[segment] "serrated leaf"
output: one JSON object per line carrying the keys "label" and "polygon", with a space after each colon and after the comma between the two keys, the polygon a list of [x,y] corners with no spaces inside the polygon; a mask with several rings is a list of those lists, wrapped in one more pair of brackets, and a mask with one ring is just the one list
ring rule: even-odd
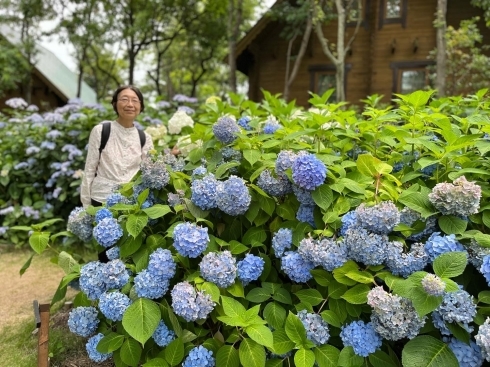
{"label": "serrated leaf", "polygon": [[437,297],[427,294],[421,287],[414,287],[412,290],[411,300],[413,305],[420,317],[421,317],[433,311],[441,304],[442,300],[442,296]]}
{"label": "serrated leaf", "polygon": [[453,278],[462,274],[467,264],[467,256],[465,252],[448,252],[438,256],[433,263],[433,267],[435,274],[441,278]]}
{"label": "serrated leaf", "polygon": [[345,367],[361,367],[364,361],[364,358],[359,356],[355,354],[353,348],[349,346],[350,347],[344,347],[340,352],[338,362],[338,366]]}
{"label": "serrated leaf", "polygon": [[304,349],[302,348],[295,352],[294,358],[295,366],[300,367],[311,367],[314,365],[315,361],[315,357],[314,353],[310,350]]}
{"label": "serrated leaf", "polygon": [[78,263],[71,255],[64,251],[61,251],[58,256],[58,265],[62,268],[65,273],[66,274],[70,273],[73,271],[78,271],[80,270],[80,266]]}
{"label": "serrated leaf", "polygon": [[124,328],[129,335],[144,345],[147,340],[152,336],[158,325],[161,318],[160,309],[156,303],[148,299],[142,298],[137,298],[127,309],[123,316],[122,323]]}
{"label": "serrated leaf", "polygon": [[204,282],[201,286],[201,290],[203,290],[208,294],[211,296],[212,301],[216,302],[214,303],[219,303],[220,297],[220,291],[218,287],[214,283],[208,282]]}
{"label": "serrated leaf", "polygon": [[330,273],[323,269],[314,269],[310,271],[315,281],[321,286],[326,287],[329,285],[331,277]]}
{"label": "serrated leaf", "polygon": [[481,302],[488,304],[490,304],[490,291],[480,291],[478,295],[478,301]]}
{"label": "serrated leaf", "polygon": [[[160,358],[154,358],[147,362],[142,365],[142,367],[168,367],[168,366],[167,362],[164,359]],[[117,364],[116,365],[117,367]]]}
{"label": "serrated leaf", "polygon": [[224,296],[221,296],[223,309],[226,315],[229,316],[236,318],[241,318],[243,314],[245,314],[246,310],[244,306],[239,302],[235,300],[232,298]]}
{"label": "serrated leaf", "polygon": [[245,328],[245,332],[247,333],[250,338],[259,344],[265,346],[269,348],[273,348],[273,337],[272,333],[269,328],[264,325],[258,325],[254,324],[249,326]]}
{"label": "serrated leaf", "polygon": [[276,302],[269,302],[265,307],[263,311],[263,316],[270,326],[271,326],[275,329],[283,329],[286,319],[286,310]]}
{"label": "serrated leaf", "polygon": [[439,366],[450,367],[459,367],[459,363],[454,354],[447,344],[433,337],[425,335],[418,336],[408,342],[404,347],[402,354],[402,363],[404,367],[435,367]]}
{"label": "serrated leaf", "polygon": [[490,247],[490,235],[481,233],[477,233],[474,237],[474,238],[478,243],[480,246],[485,247]]}
{"label": "serrated leaf", "polygon": [[237,350],[233,346],[229,345],[223,345],[218,351],[216,355],[216,367],[239,367],[239,354]]}
{"label": "serrated leaf", "polygon": [[261,303],[271,298],[271,294],[266,291],[265,289],[258,287],[259,288],[254,288],[246,295],[246,299],[252,302],[257,303]]}
{"label": "serrated leaf", "polygon": [[341,297],[349,303],[352,304],[362,304],[367,303],[367,295],[371,289],[370,287],[364,284],[359,284],[351,288],[344,293]]}
{"label": "serrated leaf", "polygon": [[283,288],[278,288],[274,293],[272,297],[275,300],[282,303],[288,304],[292,304],[292,301],[290,293],[287,290]]}
{"label": "serrated leaf", "polygon": [[246,149],[247,150],[243,150],[243,156],[250,164],[252,166],[261,158],[261,154],[260,151],[256,150]]}
{"label": "serrated leaf", "polygon": [[142,210],[148,215],[148,217],[152,219],[156,219],[162,217],[168,213],[172,212],[171,208],[168,205],[156,204],[151,207]]}
{"label": "serrated leaf", "polygon": [[397,367],[397,364],[393,361],[389,355],[381,350],[377,350],[377,351],[369,355],[369,361],[372,365],[374,367]]}
{"label": "serrated leaf", "polygon": [[429,200],[427,195],[421,194],[423,193],[406,191],[399,196],[398,201],[422,215],[423,218],[426,218],[436,213],[436,212]]}
{"label": "serrated leaf", "polygon": [[319,186],[312,192],[312,197],[315,202],[318,206],[324,210],[326,210],[329,208],[333,201],[333,193],[329,186],[327,184],[323,184]]}
{"label": "serrated leaf", "polygon": [[449,215],[445,215],[438,218],[438,224],[442,231],[447,234],[462,234],[465,232],[468,222],[455,216]]}
{"label": "serrated leaf", "polygon": [[326,344],[313,349],[315,356],[316,361],[319,367],[338,367],[338,361],[340,354],[339,350],[333,346]]}
{"label": "serrated leaf", "polygon": [[320,315],[322,316],[323,320],[324,320],[329,324],[334,326],[340,328],[341,324],[341,322],[338,316],[334,311],[330,310],[323,310]]}
{"label": "serrated leaf", "polygon": [[142,352],[142,348],[140,344],[134,339],[129,338],[125,340],[121,347],[120,354],[121,360],[127,365],[136,367],[140,360]]}
{"label": "serrated leaf", "polygon": [[266,357],[264,347],[258,344],[254,341],[250,339],[246,338],[241,341],[239,348],[239,358],[241,363],[243,367],[263,367],[266,361]]}
{"label": "serrated leaf", "polygon": [[163,354],[165,359],[170,365],[171,366],[176,366],[183,360],[185,353],[184,345],[180,338],[177,338],[171,342],[166,346],[164,350],[164,354]]}
{"label": "serrated leaf", "polygon": [[29,238],[29,243],[31,247],[37,254],[41,254],[46,248],[47,247],[49,242],[50,234],[49,232],[34,232]]}
{"label": "serrated leaf", "polygon": [[367,272],[359,271],[349,271],[344,275],[347,277],[359,283],[367,284],[371,284],[374,283],[374,277],[371,273]]}
{"label": "serrated leaf", "polygon": [[252,227],[247,230],[247,232],[243,235],[241,243],[242,242],[245,246],[246,245],[252,244],[253,241],[260,242],[258,243],[263,243],[267,239],[267,235],[263,227]]}
{"label": "serrated leaf", "polygon": [[36,254],[31,254],[31,255],[28,259],[23,265],[19,271],[19,275],[21,275],[22,276],[27,270],[30,266],[33,258],[35,255]]}
{"label": "serrated leaf", "polygon": [[272,351],[273,349],[274,353],[280,355],[285,354],[292,350],[295,346],[295,343],[291,341],[284,330],[276,330],[272,333],[273,335],[273,346]]}
{"label": "serrated leaf", "polygon": [[98,343],[96,348],[98,352],[103,353],[110,353],[120,348],[122,345],[124,341],[124,336],[113,332],[111,332],[103,337]]}
{"label": "serrated leaf", "polygon": [[287,317],[286,322],[285,331],[290,340],[294,342],[298,346],[305,344],[307,339],[306,335],[306,331],[304,326],[297,316],[290,312]]}
{"label": "serrated leaf", "polygon": [[302,303],[310,304],[311,306],[315,306],[319,304],[325,300],[319,291],[315,289],[304,289],[302,290],[297,291],[299,292],[294,293],[299,299]]}
{"label": "serrated leaf", "polygon": [[141,233],[147,224],[148,222],[148,215],[145,213],[136,213],[134,214],[130,214],[127,219],[126,228],[129,234],[135,238]]}

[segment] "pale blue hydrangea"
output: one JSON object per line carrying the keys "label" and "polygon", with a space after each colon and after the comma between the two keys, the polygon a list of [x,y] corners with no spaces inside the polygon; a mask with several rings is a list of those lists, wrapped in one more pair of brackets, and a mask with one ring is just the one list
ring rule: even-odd
{"label": "pale blue hydrangea", "polygon": [[84,337],[89,337],[95,334],[96,331],[99,324],[98,313],[95,307],[82,307],[77,307],[70,311],[68,319],[68,326],[70,331],[76,335]]}
{"label": "pale blue hydrangea", "polygon": [[237,263],[237,273],[238,277],[244,285],[248,284],[252,281],[254,281],[258,279],[262,273],[264,269],[265,261],[261,257],[250,254],[247,254],[244,259]]}
{"label": "pale blue hydrangea", "polygon": [[180,223],[175,227],[173,232],[174,246],[180,255],[192,258],[196,258],[205,251],[209,242],[208,227],[197,226],[195,223],[186,222]]}
{"label": "pale blue hydrangea", "polygon": [[459,290],[455,292],[449,292],[444,294],[442,303],[438,306],[436,310],[441,316],[445,322],[469,323],[472,322],[476,314],[476,306],[471,295],[464,290]]}
{"label": "pale blue hydrangea", "polygon": [[482,264],[479,270],[481,273],[485,278],[488,284],[490,285],[490,256],[488,255],[483,257]]}
{"label": "pale blue hydrangea", "polygon": [[367,304],[372,307],[371,321],[375,330],[385,339],[395,341],[405,338],[411,339],[418,335],[420,329],[424,326],[426,317],[420,317],[409,299],[403,298],[399,296],[388,293],[380,286],[371,289],[367,296]]}
{"label": "pale blue hydrangea", "polygon": [[243,215],[248,210],[251,200],[251,196],[246,185],[244,180],[237,176],[231,175],[227,180],[218,184],[216,190],[216,203],[218,208],[227,214],[233,216]]}
{"label": "pale blue hydrangea", "polygon": [[55,129],[52,129],[54,130],[50,130],[47,134],[46,132],[46,138],[51,139],[55,139],[61,136],[62,134],[61,132]]}
{"label": "pale blue hydrangea", "polygon": [[106,217],[99,222],[93,229],[93,236],[98,243],[104,247],[108,248],[116,244],[119,239],[123,236],[123,231],[121,227],[115,218],[110,217]]}
{"label": "pale blue hydrangea", "polygon": [[196,180],[197,179],[202,178],[207,174],[207,170],[205,166],[201,165],[202,166],[197,167],[192,171],[191,180],[192,181]]}
{"label": "pale blue hydrangea", "polygon": [[156,107],[160,109],[165,109],[171,107],[171,103],[167,101],[163,100],[162,101],[158,101],[156,104]]}
{"label": "pale blue hydrangea", "polygon": [[488,316],[484,324],[480,326],[477,334],[475,337],[476,344],[481,348],[482,357],[486,359],[486,361],[490,362],[490,319]]}
{"label": "pale blue hydrangea", "polygon": [[144,269],[135,276],[134,281],[134,290],[138,297],[142,297],[152,299],[158,299],[164,296],[168,290],[169,285],[169,281],[165,279],[160,279],[155,277],[149,273],[147,269]]}
{"label": "pale blue hydrangea", "polygon": [[149,259],[149,263],[147,269],[149,274],[154,277],[165,280],[169,280],[175,275],[176,269],[176,264],[174,261],[171,253],[168,249],[158,248],[150,255]]}
{"label": "pale blue hydrangea", "polygon": [[106,208],[100,208],[95,215],[95,222],[98,224],[102,219],[107,218],[113,218],[112,212]]}
{"label": "pale blue hydrangea", "polygon": [[326,165],[312,154],[303,154],[297,156],[292,165],[292,178],[294,183],[300,187],[307,190],[312,190],[324,183],[326,177],[327,171]]}
{"label": "pale blue hydrangea", "polygon": [[167,199],[170,206],[174,207],[178,205],[182,205],[186,202],[182,199],[184,198],[184,193],[181,191],[183,190],[177,190],[176,189],[177,193],[168,193]]}
{"label": "pale blue hydrangea", "polygon": [[466,180],[465,176],[461,176],[452,182],[454,183],[440,183],[436,185],[428,196],[433,206],[444,215],[467,216],[478,213],[482,191],[480,186]]}
{"label": "pale blue hydrangea", "polygon": [[483,364],[484,360],[481,349],[476,343],[471,340],[469,345],[453,337],[447,344],[452,351],[455,355],[459,363],[459,367],[479,367]]}
{"label": "pale blue hydrangea", "polygon": [[215,359],[213,356],[213,352],[208,350],[202,346],[194,347],[189,353],[189,354],[184,361],[182,367],[215,367]]}
{"label": "pale blue hydrangea", "polygon": [[29,164],[26,162],[20,162],[14,166],[15,171],[16,170],[19,170],[29,167]]}
{"label": "pale blue hydrangea", "polygon": [[104,277],[104,269],[105,265],[98,261],[92,261],[82,266],[80,273],[79,284],[80,282],[80,288],[87,298],[91,300],[96,300],[103,293],[108,289]]}
{"label": "pale blue hydrangea", "polygon": [[323,345],[327,343],[330,337],[328,324],[324,321],[320,315],[313,313],[309,313],[305,310],[302,310],[297,313],[297,317],[299,318],[306,330],[307,339],[313,342],[317,346]]}
{"label": "pale blue hydrangea", "polygon": [[204,279],[215,284],[221,288],[227,288],[233,284],[234,284],[237,272],[236,259],[232,256],[230,251],[224,251],[220,253],[212,252],[205,255],[199,265],[201,274]]}
{"label": "pale blue hydrangea", "polygon": [[273,134],[282,127],[276,120],[269,120],[264,124],[262,132],[265,134]]}
{"label": "pale blue hydrangea", "polygon": [[67,229],[74,234],[84,242],[89,242],[92,238],[93,227],[92,225],[93,217],[86,212],[83,207],[75,207],[69,215],[67,225]]}
{"label": "pale blue hydrangea", "polygon": [[422,280],[421,283],[424,290],[427,294],[434,296],[443,296],[446,285],[444,281],[436,275],[428,273]]}
{"label": "pale blue hydrangea", "polygon": [[252,119],[248,116],[243,116],[237,120],[237,124],[245,130],[249,131],[253,129],[252,128],[249,124],[251,120]]}
{"label": "pale blue hydrangea", "polygon": [[278,258],[282,257],[286,249],[290,249],[292,245],[292,230],[288,228],[282,228],[275,232],[272,238],[272,247],[274,251],[275,256]]}
{"label": "pale blue hydrangea", "polygon": [[348,252],[348,257],[356,261],[362,262],[366,265],[381,265],[385,261],[387,249],[389,241],[387,236],[371,233],[364,229],[359,227],[355,227],[346,231],[344,238],[344,243]]}
{"label": "pale blue hydrangea", "polygon": [[461,243],[457,241],[454,234],[449,235],[441,236],[440,232],[434,232],[429,238],[426,242],[424,247],[426,252],[429,256],[429,259],[432,263],[439,255],[449,252],[456,252],[454,251],[462,252],[466,252],[465,248]]}
{"label": "pale blue hydrangea", "polygon": [[175,339],[175,333],[167,327],[163,320],[160,320],[160,321],[155,331],[152,336],[155,342],[158,346],[163,347],[167,346],[171,341]]}
{"label": "pale blue hydrangea", "polygon": [[303,259],[299,253],[295,251],[287,251],[281,259],[281,268],[288,277],[295,282],[300,283],[304,283],[312,278],[310,271],[314,268],[314,264],[307,260]]}
{"label": "pale blue hydrangea", "polygon": [[119,259],[115,259],[108,262],[103,265],[102,270],[102,276],[104,277],[104,281],[108,289],[119,289],[129,282],[129,274],[124,262]]}
{"label": "pale blue hydrangea", "polygon": [[231,147],[223,147],[220,151],[221,155],[225,162],[236,161],[241,161],[242,157],[242,153],[238,150],[236,150]]}
{"label": "pale blue hydrangea", "polygon": [[291,190],[291,184],[288,179],[281,176],[277,177],[277,178],[273,176],[270,170],[266,169],[267,170],[262,171],[257,181],[257,186],[269,195],[277,197],[281,197],[292,191]]}
{"label": "pale blue hydrangea", "polygon": [[109,208],[119,203],[125,203],[127,199],[121,194],[116,192],[111,194],[107,197],[105,205]]}
{"label": "pale blue hydrangea", "polygon": [[240,133],[240,128],[234,119],[228,116],[223,117],[219,118],[212,128],[215,136],[217,140],[224,144],[229,144],[233,142],[237,137],[237,133]]}
{"label": "pale blue hydrangea", "polygon": [[40,146],[41,149],[54,150],[56,148],[56,144],[53,142],[43,141]]}
{"label": "pale blue hydrangea", "polygon": [[341,218],[342,225],[340,229],[340,234],[341,236],[345,236],[346,232],[349,228],[354,228],[354,227],[359,225],[357,221],[357,215],[355,210],[352,210],[343,215]]}
{"label": "pale blue hydrangea", "polygon": [[473,239],[471,239],[470,244],[466,246],[466,248],[468,252],[468,259],[471,264],[477,269],[480,269],[483,263],[483,259],[487,256],[490,255],[490,248],[486,247],[483,247],[478,244],[478,242]]}
{"label": "pale blue hydrangea", "polygon": [[432,234],[436,230],[437,226],[437,219],[434,215],[425,219],[417,212],[412,209],[405,207],[400,212],[400,222],[410,227],[417,221],[425,222],[425,227],[422,231],[412,234],[407,238],[412,241],[420,241],[426,238]]}
{"label": "pale blue hydrangea", "polygon": [[292,185],[292,189],[295,196],[299,202],[301,204],[305,205],[312,206],[316,205],[314,200],[312,196],[312,191],[304,189],[296,185]]}
{"label": "pale blue hydrangea", "polygon": [[310,238],[306,238],[301,240],[298,248],[298,252],[302,258],[314,264],[314,266],[322,266],[326,271],[331,271],[343,265],[347,260],[347,247],[342,243],[336,243],[335,241],[328,238],[322,238],[317,240]]}
{"label": "pale blue hydrangea", "polygon": [[400,220],[400,214],[396,206],[390,201],[385,201],[371,207],[367,207],[363,202],[356,210],[357,220],[358,224],[367,230],[379,234],[387,234],[391,232],[395,226],[399,224]]}
{"label": "pale blue hydrangea", "polygon": [[175,313],[176,314],[182,317],[187,321],[194,321],[207,318],[208,314],[213,310],[215,305],[210,296],[203,291],[197,292],[191,284],[187,282],[180,282],[175,285],[171,292],[172,303],[172,307]]}
{"label": "pale blue hydrangea", "polygon": [[105,361],[110,358],[112,357],[112,352],[110,353],[101,353],[96,350],[97,346],[100,341],[104,336],[102,333],[100,333],[90,338],[86,344],[86,348],[88,356],[91,360],[96,362],[99,363]]}
{"label": "pale blue hydrangea", "polygon": [[385,253],[386,255],[385,263],[393,275],[407,277],[417,271],[423,270],[429,261],[429,255],[427,254],[423,243],[413,243],[408,252],[405,252],[403,243],[397,241],[388,242],[387,248]]}
{"label": "pale blue hydrangea", "polygon": [[119,247],[113,247],[107,250],[106,251],[106,255],[109,260],[115,260],[120,258],[120,251]]}
{"label": "pale blue hydrangea", "polygon": [[114,321],[121,321],[125,312],[130,305],[131,301],[129,297],[121,292],[116,291],[114,292],[106,292],[102,294],[99,298],[99,304],[98,306],[103,315],[108,319]]}
{"label": "pale blue hydrangea", "polygon": [[446,335],[448,336],[452,335],[451,331],[450,331],[440,313],[434,310],[431,314],[432,322],[435,327],[439,330],[442,335]]}
{"label": "pale blue hydrangea", "polygon": [[314,214],[315,210],[315,206],[313,205],[308,205],[300,204],[296,213],[296,219],[300,221],[300,222],[307,223],[314,228],[316,228],[315,222],[315,218]]}
{"label": "pale blue hydrangea", "polygon": [[367,323],[360,321],[354,321],[349,324],[342,326],[340,336],[345,347],[351,346],[354,350],[355,354],[362,357],[367,357],[368,355],[373,353],[381,347],[382,343],[382,337],[374,328],[371,322]]}
{"label": "pale blue hydrangea", "polygon": [[15,98],[11,98],[5,101],[5,105],[14,109],[23,109],[27,107],[28,105],[28,104],[23,98],[17,97],[13,97]]}
{"label": "pale blue hydrangea", "polygon": [[292,151],[288,150],[283,150],[278,154],[275,165],[275,171],[278,176],[286,176],[285,171],[288,169],[292,168],[293,163],[297,157],[296,153]]}
{"label": "pale blue hydrangea", "polygon": [[170,175],[167,169],[166,163],[162,155],[159,155],[155,157],[148,157],[147,159],[143,159],[140,166],[141,168],[141,176],[143,187],[159,190],[166,186],[169,182],[170,178]]}
{"label": "pale blue hydrangea", "polygon": [[219,182],[215,178],[213,174],[209,174],[201,179],[195,179],[191,184],[191,201],[197,206],[203,210],[208,210],[217,207],[216,199],[217,193],[217,189]]}

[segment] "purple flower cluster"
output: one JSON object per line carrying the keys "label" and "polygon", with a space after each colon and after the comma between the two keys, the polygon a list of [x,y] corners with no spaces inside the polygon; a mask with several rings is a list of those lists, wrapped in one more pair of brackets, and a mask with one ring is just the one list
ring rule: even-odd
{"label": "purple flower cluster", "polygon": [[400,242],[396,241],[388,242],[388,247],[386,253],[386,258],[385,263],[393,275],[407,277],[417,271],[424,269],[429,260],[429,256],[426,252],[423,243],[415,243],[411,245],[409,252],[404,252],[404,245]]}
{"label": "purple flower cluster", "polygon": [[369,232],[363,228],[357,227],[353,227],[346,231],[344,238],[344,243],[347,249],[349,258],[363,263],[366,265],[379,265],[383,264],[386,258],[386,254],[389,243],[388,237],[385,235],[381,235]]}
{"label": "purple flower cluster", "polygon": [[175,313],[176,314],[182,317],[187,321],[194,321],[206,318],[210,312],[214,309],[215,303],[212,301],[210,296],[203,291],[197,292],[191,284],[187,282],[180,282],[175,285],[171,292],[172,303],[172,307]]}
{"label": "purple flower cluster", "polygon": [[205,251],[208,245],[209,241],[208,228],[199,226],[194,223],[186,222],[178,224],[174,229],[173,233],[174,245],[179,254],[192,258],[198,257],[201,253]]}
{"label": "purple flower cluster", "polygon": [[295,184],[306,190],[312,190],[324,183],[327,173],[327,169],[324,163],[318,159],[312,154],[301,154],[295,159],[292,165],[292,178]]}
{"label": "purple flower cluster", "polygon": [[478,213],[480,203],[480,199],[482,194],[481,187],[473,183],[466,180],[465,176],[461,176],[452,182],[454,183],[440,183],[435,186],[429,195],[429,199],[436,209],[445,215],[467,216]]}
{"label": "purple flower cluster", "polygon": [[212,128],[215,136],[217,140],[224,144],[229,144],[233,142],[237,137],[237,133],[240,133],[240,128],[234,119],[228,116],[223,117],[219,118]]}

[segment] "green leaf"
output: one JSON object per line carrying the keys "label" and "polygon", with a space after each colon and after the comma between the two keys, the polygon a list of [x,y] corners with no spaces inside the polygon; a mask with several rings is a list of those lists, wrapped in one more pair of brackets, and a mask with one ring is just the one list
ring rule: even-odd
{"label": "green leaf", "polygon": [[140,344],[134,339],[129,338],[121,345],[120,356],[122,361],[126,364],[130,366],[138,366],[141,356],[142,352],[142,348]]}
{"label": "green leaf", "polygon": [[162,217],[168,213],[172,212],[171,208],[168,205],[156,204],[149,208],[143,209],[143,213],[144,211],[150,219],[156,219]]}
{"label": "green leaf", "polygon": [[[154,358],[147,362],[142,365],[142,367],[168,367],[168,366],[167,362],[164,359],[160,358]],[[117,367],[117,364],[116,365]]]}
{"label": "green leaf", "polygon": [[377,351],[369,355],[369,361],[372,365],[374,367],[396,367],[398,366],[392,359],[388,354],[380,350],[377,350]]}
{"label": "green leaf", "polygon": [[216,178],[216,179],[220,179],[226,172],[227,171],[232,168],[240,165],[240,163],[238,162],[229,162],[222,164],[217,167],[216,171],[214,174]]}
{"label": "green leaf", "polygon": [[272,333],[269,328],[264,325],[258,325],[254,324],[249,326],[245,328],[245,331],[251,339],[255,341],[259,344],[265,346],[269,348],[273,348],[273,337]]}
{"label": "green leaf", "polygon": [[333,202],[333,193],[332,191],[327,184],[323,184],[319,186],[312,192],[312,197],[315,202],[318,206],[324,210],[327,210]]}
{"label": "green leaf", "polygon": [[98,352],[103,353],[110,353],[120,348],[122,345],[124,341],[124,336],[113,332],[112,332],[107,335],[104,336],[99,342],[96,348]]}
{"label": "green leaf", "polygon": [[470,334],[461,326],[457,324],[453,323],[446,323],[446,326],[449,330],[453,336],[460,340],[469,345],[470,341]]}
{"label": "green leaf", "polygon": [[239,358],[241,363],[243,367],[263,367],[266,361],[266,357],[264,347],[258,344],[254,341],[250,339],[246,338],[241,341],[239,348]]}
{"label": "green leaf", "polygon": [[205,218],[208,216],[209,212],[210,211],[205,211],[201,209],[193,203],[190,199],[186,198],[184,198],[184,203],[185,201],[186,206],[189,211],[196,219],[199,218]]}
{"label": "green leaf", "polygon": [[465,232],[468,222],[455,216],[449,215],[445,215],[438,218],[438,222],[439,226],[444,233],[448,234],[462,234]]}
{"label": "green leaf", "polygon": [[265,307],[263,311],[263,316],[270,326],[271,326],[275,329],[283,329],[286,319],[286,310],[276,302],[269,302]]}
{"label": "green leaf", "polygon": [[122,323],[124,328],[129,335],[144,345],[147,340],[152,336],[158,325],[161,318],[160,309],[156,303],[148,299],[142,298],[137,298],[127,309],[123,316]]}
{"label": "green leaf", "polygon": [[404,367],[459,367],[459,363],[454,354],[447,344],[433,337],[425,335],[422,335],[410,340],[405,346],[402,352],[402,363]]}
{"label": "green leaf", "polygon": [[478,243],[480,246],[485,247],[490,247],[490,235],[481,233],[477,233],[474,237],[474,238]]}
{"label": "green leaf", "polygon": [[287,290],[283,288],[278,288],[274,293],[272,297],[275,300],[282,303],[288,304],[292,304],[292,301],[290,293]]}
{"label": "green leaf", "polygon": [[428,294],[424,291],[422,287],[413,287],[412,292],[411,299],[414,307],[419,315],[421,317],[433,311],[441,304],[442,300],[442,296],[437,297]]}
{"label": "green leaf", "polygon": [[233,284],[227,288],[226,287],[226,291],[232,295],[237,298],[245,298],[243,286],[240,282],[236,282]]}
{"label": "green leaf", "polygon": [[465,252],[448,252],[438,256],[433,263],[433,267],[435,274],[441,278],[453,278],[462,274],[467,264],[467,256]]}
{"label": "green leaf", "polygon": [[176,366],[183,360],[185,353],[184,345],[181,339],[177,338],[177,339],[173,340],[169,345],[165,347],[164,352],[164,357],[167,362],[172,366]]}
{"label": "green leaf", "polygon": [[308,304],[312,306],[315,306],[319,304],[325,300],[318,290],[314,289],[304,289],[302,290],[297,291],[299,292],[294,293],[299,299],[302,303],[304,303]]}
{"label": "green leaf", "polygon": [[368,284],[373,284],[374,282],[374,277],[371,273],[364,271],[349,271],[344,275],[347,277],[359,283]]}
{"label": "green leaf", "polygon": [[[432,91],[427,91],[417,90],[409,95],[408,98],[407,102],[411,105],[417,109],[424,106],[428,103],[429,99],[434,92]],[[421,367],[423,366],[418,366]]]}
{"label": "green leaf", "polygon": [[226,315],[228,316],[241,318],[243,314],[245,314],[246,310],[244,306],[239,302],[235,300],[232,298],[224,296],[221,296],[223,309]]}
{"label": "green leaf", "polygon": [[252,166],[261,158],[261,154],[260,151],[256,150],[246,149],[247,150],[243,150],[243,156],[250,164]]}
{"label": "green leaf", "polygon": [[31,255],[27,261],[26,261],[22,267],[19,272],[19,276],[20,275],[22,276],[27,270],[30,266],[33,258],[35,255],[36,254],[31,254]]}
{"label": "green leaf", "polygon": [[78,263],[71,255],[64,251],[61,251],[58,256],[58,265],[62,268],[66,275],[67,274],[72,272],[73,271],[77,271],[77,273],[80,269],[80,265]]}
{"label": "green leaf", "polygon": [[367,295],[371,289],[370,287],[364,284],[359,284],[351,288],[344,293],[341,298],[345,299],[348,302],[352,304],[362,304],[367,303]]}
{"label": "green leaf", "polygon": [[287,353],[292,350],[295,346],[295,343],[291,341],[284,330],[276,330],[272,333],[273,335],[273,346],[272,350],[273,350],[275,354],[281,355]]}
{"label": "green leaf", "polygon": [[354,261],[350,260],[346,261],[341,267],[334,269],[332,273],[336,281],[342,284],[344,284],[350,286],[357,284],[358,283],[354,280],[347,277],[346,274],[353,271],[358,271],[358,266]]}
{"label": "green leaf", "polygon": [[46,248],[47,247],[49,242],[50,234],[49,232],[34,232],[29,238],[29,243],[31,247],[37,254],[41,254]]}
{"label": "green leaf", "polygon": [[314,353],[310,350],[304,349],[302,348],[295,352],[294,358],[295,366],[300,367],[311,367],[314,365],[315,361],[315,357]]}
{"label": "green leaf", "polygon": [[369,154],[362,154],[358,156],[356,163],[359,172],[366,176],[371,177],[376,177],[382,174],[387,174],[391,172],[392,168],[390,165],[383,162]]}
{"label": "green leaf", "polygon": [[341,322],[338,316],[334,311],[330,310],[323,310],[320,315],[322,316],[323,320],[324,320],[329,324],[334,326],[340,328],[341,324]]}
{"label": "green leaf", "polygon": [[247,230],[247,231],[243,236],[241,241],[244,245],[248,245],[255,241],[260,243],[264,243],[267,238],[267,235],[265,230],[261,227],[252,227]]}
{"label": "green leaf", "polygon": [[259,288],[254,288],[247,294],[246,299],[252,302],[257,303],[261,303],[269,299],[270,299],[271,295],[265,289],[258,287]]}
{"label": "green leaf", "polygon": [[405,191],[399,196],[398,201],[411,209],[421,214],[424,219],[432,215],[437,213],[429,200],[427,195],[423,195],[422,193],[416,192]]}
{"label": "green leaf", "polygon": [[480,291],[478,295],[478,302],[482,302],[488,304],[490,304],[490,291]]}
{"label": "green leaf", "polygon": [[134,254],[135,253],[139,250],[142,244],[143,238],[142,234],[140,232],[140,235],[139,235],[135,238],[131,236],[127,236],[122,244],[121,243],[120,250],[120,257],[123,258],[127,257]]}
{"label": "green leaf", "polygon": [[129,234],[135,238],[141,233],[147,224],[148,222],[148,215],[145,213],[136,213],[134,214],[130,214],[128,217],[126,227]]}
{"label": "green leaf", "polygon": [[233,346],[229,345],[223,345],[218,351],[216,355],[216,367],[239,367],[239,354],[237,350]]}
{"label": "green leaf", "polygon": [[321,286],[326,287],[328,286],[332,275],[325,270],[323,269],[314,269],[309,272],[313,275],[314,280]]}
{"label": "green leaf", "polygon": [[201,290],[203,290],[208,294],[211,296],[212,301],[216,302],[214,303],[219,303],[220,295],[220,291],[218,287],[213,283],[209,282],[203,282],[201,286]]}
{"label": "green leaf", "polygon": [[339,358],[338,361],[338,366],[345,367],[361,367],[364,361],[364,358],[356,355],[354,352],[353,348],[349,346],[350,347],[344,347],[340,352]]}
{"label": "green leaf", "polygon": [[338,361],[340,354],[339,350],[333,346],[327,344],[314,348],[313,350],[319,367],[338,367]]}
{"label": "green leaf", "polygon": [[286,322],[285,330],[290,340],[294,342],[298,346],[303,345],[307,340],[305,327],[296,315],[295,315],[290,312],[287,317]]}

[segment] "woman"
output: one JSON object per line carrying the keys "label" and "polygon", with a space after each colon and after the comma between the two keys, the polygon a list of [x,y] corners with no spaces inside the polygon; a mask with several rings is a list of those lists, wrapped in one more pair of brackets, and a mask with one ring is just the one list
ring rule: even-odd
{"label": "woman", "polygon": [[119,185],[130,181],[139,170],[141,161],[145,158],[149,150],[153,150],[153,143],[151,137],[144,132],[144,139],[140,139],[140,134],[134,125],[134,121],[139,114],[144,111],[144,99],[139,89],[131,85],[126,85],[118,88],[113,95],[111,103],[117,116],[116,120],[108,122],[110,126],[110,134],[106,144],[100,153],[103,124],[99,124],[92,129],[89,139],[85,168],[81,188],[81,202],[84,207],[91,205],[100,206],[113,191]]}

